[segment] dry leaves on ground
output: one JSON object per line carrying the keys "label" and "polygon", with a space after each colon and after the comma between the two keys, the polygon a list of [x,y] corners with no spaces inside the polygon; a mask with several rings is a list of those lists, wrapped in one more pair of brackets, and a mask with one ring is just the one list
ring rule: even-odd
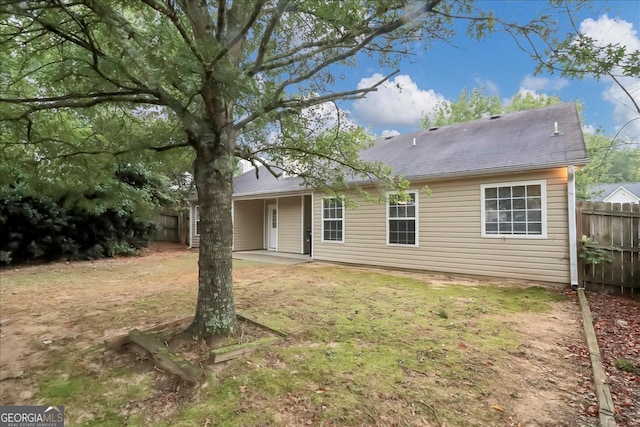
{"label": "dry leaves on ground", "polygon": [[[612,396],[616,414],[615,418],[619,426],[640,426],[640,298],[634,298],[606,295],[593,292],[589,292],[587,296],[592,314],[594,326],[601,354],[603,364],[608,376],[608,383]],[[624,368],[634,372],[627,372]]]}

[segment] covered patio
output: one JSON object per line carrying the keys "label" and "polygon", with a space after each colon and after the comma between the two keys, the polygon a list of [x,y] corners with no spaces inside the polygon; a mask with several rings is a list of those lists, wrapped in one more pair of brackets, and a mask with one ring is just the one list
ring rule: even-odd
{"label": "covered patio", "polygon": [[296,254],[270,251],[268,250],[253,250],[251,251],[239,251],[233,252],[233,259],[268,263],[284,265],[292,265],[311,262],[314,260],[307,254]]}

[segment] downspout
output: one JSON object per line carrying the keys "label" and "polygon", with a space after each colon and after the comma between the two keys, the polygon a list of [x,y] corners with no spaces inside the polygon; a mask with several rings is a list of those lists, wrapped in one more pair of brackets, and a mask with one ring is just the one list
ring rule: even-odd
{"label": "downspout", "polygon": [[571,288],[578,289],[578,271],[577,248],[577,236],[576,213],[575,180],[575,169],[574,165],[567,165],[568,176],[567,185],[568,210],[569,249],[570,271]]}

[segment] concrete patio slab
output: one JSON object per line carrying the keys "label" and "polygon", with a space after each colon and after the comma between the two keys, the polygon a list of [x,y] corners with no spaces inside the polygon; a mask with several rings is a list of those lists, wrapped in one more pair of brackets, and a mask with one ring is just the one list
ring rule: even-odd
{"label": "concrete patio slab", "polygon": [[314,260],[308,255],[294,254],[275,252],[264,250],[257,250],[255,251],[245,251],[233,252],[233,259],[268,263],[284,265],[292,265],[312,262]]}

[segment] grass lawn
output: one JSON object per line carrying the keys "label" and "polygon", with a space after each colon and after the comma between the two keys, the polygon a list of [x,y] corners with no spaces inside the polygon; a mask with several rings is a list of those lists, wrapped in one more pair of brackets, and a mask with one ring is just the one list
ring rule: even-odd
{"label": "grass lawn", "polygon": [[[319,263],[294,266],[279,266],[238,261],[234,263],[236,301],[239,313],[289,334],[276,345],[261,348],[249,356],[207,368],[208,378],[194,389],[156,371],[148,360],[139,360],[125,353],[104,354],[101,340],[132,328],[172,320],[192,313],[195,299],[197,255],[186,250],[138,258],[20,268],[2,272],[0,317],[9,319],[2,329],[2,343],[15,349],[2,355],[2,404],[65,404],[68,425],[139,426],[298,426],[420,425],[424,426],[517,425],[533,418],[536,406],[555,408],[577,398],[572,391],[575,371],[556,371],[568,363],[561,360],[566,351],[560,342],[556,355],[545,354],[540,336],[527,334],[527,330],[558,319],[558,308],[570,318],[572,303],[558,292],[539,287],[508,286],[478,282],[443,283],[427,275],[344,267]],[[574,329],[548,337],[550,341],[580,339]],[[570,425],[570,414],[553,412],[560,425]],[[552,380],[539,386],[529,382],[539,374]],[[553,372],[542,375],[533,369],[543,366]],[[531,389],[541,402],[527,401]],[[53,295],[48,304],[43,303],[41,295]],[[544,391],[559,400],[549,403]],[[534,360],[539,349],[544,360]]]}

